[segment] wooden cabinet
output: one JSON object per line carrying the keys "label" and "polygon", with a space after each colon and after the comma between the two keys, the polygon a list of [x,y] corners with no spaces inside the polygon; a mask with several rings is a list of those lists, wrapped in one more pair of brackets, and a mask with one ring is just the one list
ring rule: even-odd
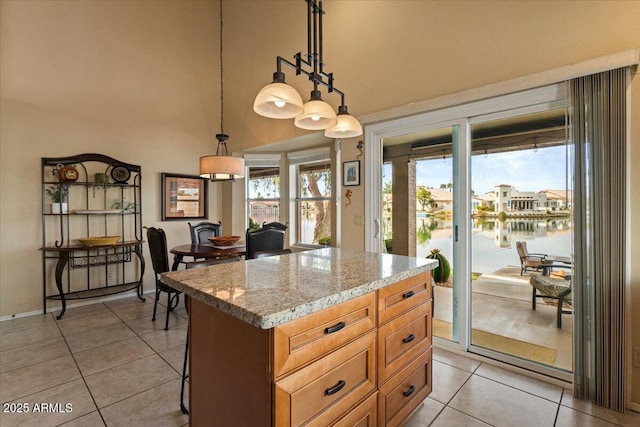
{"label": "wooden cabinet", "polygon": [[379,387],[378,426],[397,426],[403,424],[414,412],[431,391],[432,387],[432,360],[431,347],[403,368],[388,381]]}
{"label": "wooden cabinet", "polygon": [[378,291],[379,311],[378,365],[378,381],[379,394],[378,425],[391,426],[401,425],[412,414],[431,391],[432,385],[431,379],[432,371],[431,355],[432,335],[432,299],[430,281],[430,273],[425,273],[404,280]]}
{"label": "wooden cabinet", "polygon": [[307,426],[354,426],[397,425],[404,422],[418,407],[431,390],[431,302],[430,273],[425,273],[267,330],[257,328],[192,298],[190,314],[190,425]]}
{"label": "wooden cabinet", "polygon": [[333,423],[365,397],[376,390],[375,357],[376,350],[375,345],[376,335],[374,330],[344,346],[300,370],[275,383],[275,413],[277,426],[311,426],[324,427]]}
{"label": "wooden cabinet", "polygon": [[274,328],[275,353],[274,366],[274,373],[277,378],[333,351],[376,327],[376,304],[375,295],[371,293],[318,312],[297,320],[283,324]]}
{"label": "wooden cabinet", "polygon": [[431,323],[432,319],[431,312],[431,306],[429,302],[425,302],[414,309],[386,323],[379,328],[378,349],[378,368],[379,382],[383,383],[410,361],[431,346]]}

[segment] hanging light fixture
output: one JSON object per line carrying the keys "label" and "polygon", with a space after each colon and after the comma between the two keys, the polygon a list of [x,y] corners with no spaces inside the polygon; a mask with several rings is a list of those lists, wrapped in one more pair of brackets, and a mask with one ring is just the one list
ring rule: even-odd
{"label": "hanging light fixture", "polygon": [[[325,12],[322,7],[322,1],[314,0],[305,0],[307,4],[307,53],[303,56],[301,52],[294,55],[295,64],[277,55],[277,69],[273,76],[273,82],[262,89],[258,94],[254,102],[254,111],[264,117],[280,119],[287,119],[294,118],[294,125],[300,128],[310,130],[325,130],[325,136],[332,138],[342,138],[358,136],[362,134],[362,126],[353,116],[349,115],[345,100],[345,94],[333,85],[334,80],[333,73],[324,72],[323,51],[322,16]],[[309,101],[303,104],[302,99],[296,90],[285,83],[285,75],[281,68],[283,64],[295,69],[296,75],[303,74],[314,84]],[[319,86],[327,87],[328,93],[337,92],[341,98],[341,103],[337,115],[331,106],[322,100]]]}
{"label": "hanging light fixture", "polygon": [[215,135],[218,141],[216,153],[215,155],[204,156],[200,157],[200,176],[208,179],[212,181],[233,181],[237,178],[243,178],[245,165],[244,158],[229,156],[227,148],[228,135],[224,133],[223,124],[224,101],[223,78],[223,21],[222,0],[220,0],[220,95],[221,99],[220,118],[220,133]]}

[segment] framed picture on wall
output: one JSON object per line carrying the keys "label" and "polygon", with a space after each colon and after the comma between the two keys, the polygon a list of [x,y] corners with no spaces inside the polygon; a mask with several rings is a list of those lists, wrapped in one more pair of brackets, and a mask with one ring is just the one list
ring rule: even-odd
{"label": "framed picture on wall", "polygon": [[359,159],[354,161],[343,162],[343,186],[360,186],[360,163]]}
{"label": "framed picture on wall", "polygon": [[171,220],[194,219],[208,219],[208,189],[207,180],[198,176],[163,173],[161,175],[161,209],[162,221]]}

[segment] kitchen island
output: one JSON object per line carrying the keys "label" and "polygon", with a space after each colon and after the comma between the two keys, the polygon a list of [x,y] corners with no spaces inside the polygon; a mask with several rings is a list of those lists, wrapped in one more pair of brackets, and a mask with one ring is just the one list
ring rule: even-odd
{"label": "kitchen island", "polygon": [[291,254],[163,274],[161,281],[191,297],[189,317],[190,351],[190,425],[278,426],[299,425],[400,425],[415,411],[431,390],[431,328],[432,304],[430,270],[437,267],[437,261],[394,255],[327,248]]}

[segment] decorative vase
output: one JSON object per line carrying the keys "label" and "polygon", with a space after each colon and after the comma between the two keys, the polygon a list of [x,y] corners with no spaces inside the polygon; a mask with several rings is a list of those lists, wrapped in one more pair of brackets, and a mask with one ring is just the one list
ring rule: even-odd
{"label": "decorative vase", "polygon": [[62,213],[64,214],[68,213],[68,206],[67,202],[61,202],[63,203],[55,202],[51,204],[52,208],[52,213],[54,214],[58,214]]}

